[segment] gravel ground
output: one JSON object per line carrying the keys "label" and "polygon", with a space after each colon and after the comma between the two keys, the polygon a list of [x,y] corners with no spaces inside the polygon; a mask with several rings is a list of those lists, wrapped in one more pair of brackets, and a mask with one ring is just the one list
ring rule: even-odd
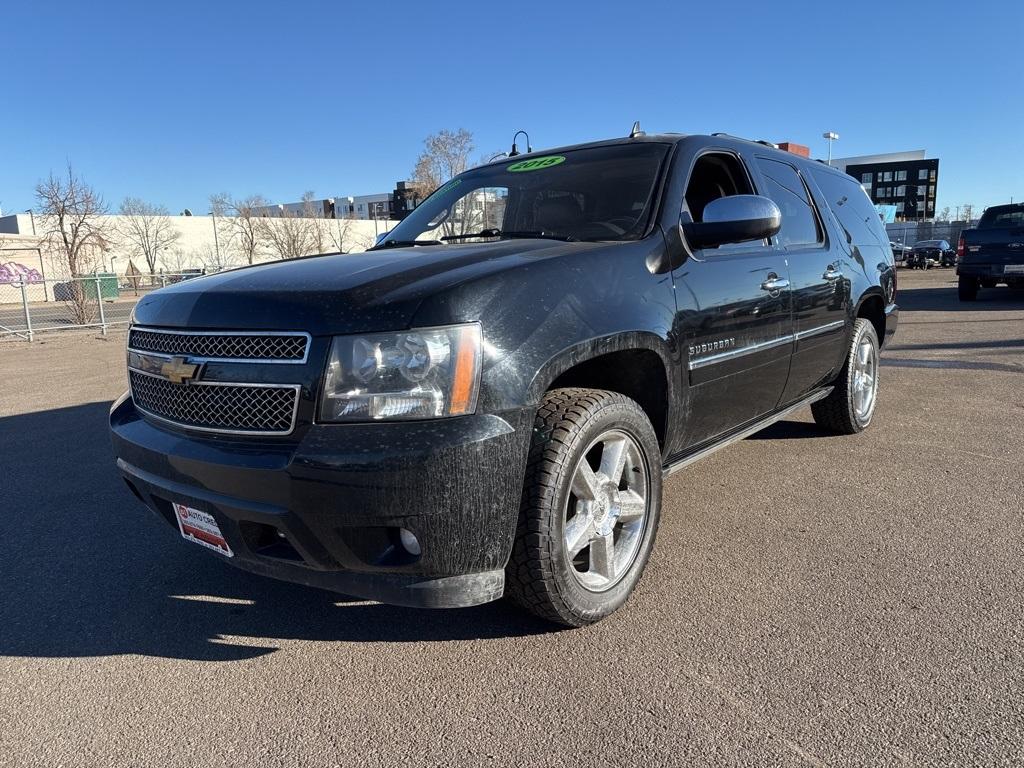
{"label": "gravel ground", "polygon": [[1024,756],[1024,580],[1020,566],[1024,533],[1024,296],[986,290],[977,304],[958,304],[951,270],[900,273],[901,327],[883,358],[881,402],[872,428],[856,437],[824,437],[802,412],[668,480],[662,527],[648,571],[625,609],[596,627],[556,632],[500,603],[473,609],[431,613],[342,600],[336,595],[250,576],[183,542],[132,499],[114,472],[104,421],[110,401],[124,389],[123,334],[42,336],[42,343],[0,345],[0,511],[6,543],[0,577],[0,764],[23,766],[361,765],[971,765],[1020,764]]}

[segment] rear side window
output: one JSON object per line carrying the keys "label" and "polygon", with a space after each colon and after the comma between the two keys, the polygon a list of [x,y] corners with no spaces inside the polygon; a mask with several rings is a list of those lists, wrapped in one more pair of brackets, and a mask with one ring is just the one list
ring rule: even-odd
{"label": "rear side window", "polygon": [[978,229],[996,228],[1009,228],[1024,227],[1024,206],[1005,206],[1003,207],[991,208],[985,211],[979,222]]}
{"label": "rear side window", "polygon": [[879,215],[863,189],[852,177],[825,170],[813,169],[811,173],[844,232],[848,243],[859,245],[885,245],[888,241],[888,237],[881,223]]}
{"label": "rear side window", "polygon": [[785,163],[765,158],[757,158],[757,164],[767,181],[767,187],[764,191],[779,207],[782,213],[782,226],[777,236],[780,244],[785,247],[803,246],[816,244],[822,241],[821,230],[805,185],[796,170],[791,166]]}

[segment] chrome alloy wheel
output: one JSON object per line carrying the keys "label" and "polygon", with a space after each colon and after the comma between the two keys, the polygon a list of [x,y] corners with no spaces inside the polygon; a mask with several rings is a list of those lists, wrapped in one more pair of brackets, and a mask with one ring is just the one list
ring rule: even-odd
{"label": "chrome alloy wheel", "polygon": [[601,592],[611,588],[627,573],[638,553],[647,521],[649,504],[649,481],[646,461],[636,440],[622,430],[608,430],[590,444],[575,468],[565,510],[564,549],[572,572],[580,584],[590,591]]}
{"label": "chrome alloy wheel", "polygon": [[859,422],[865,422],[870,419],[875,403],[878,385],[878,351],[870,338],[862,338],[857,348],[853,368],[852,394],[854,411]]}

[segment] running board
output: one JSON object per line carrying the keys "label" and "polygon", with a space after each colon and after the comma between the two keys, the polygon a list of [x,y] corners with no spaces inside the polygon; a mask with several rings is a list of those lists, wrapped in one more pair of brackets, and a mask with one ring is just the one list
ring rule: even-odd
{"label": "running board", "polygon": [[683,457],[663,467],[663,476],[668,476],[688,466],[693,463],[756,433],[791,414],[828,396],[834,390],[831,386],[817,391],[809,396],[789,406],[762,419],[719,442]]}

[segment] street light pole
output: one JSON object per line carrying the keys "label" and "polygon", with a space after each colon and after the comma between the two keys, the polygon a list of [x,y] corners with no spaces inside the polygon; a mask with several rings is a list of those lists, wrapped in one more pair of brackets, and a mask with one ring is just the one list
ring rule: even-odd
{"label": "street light pole", "polygon": [[840,138],[838,133],[831,131],[827,131],[821,135],[828,141],[828,165],[831,166],[832,158],[832,142]]}

